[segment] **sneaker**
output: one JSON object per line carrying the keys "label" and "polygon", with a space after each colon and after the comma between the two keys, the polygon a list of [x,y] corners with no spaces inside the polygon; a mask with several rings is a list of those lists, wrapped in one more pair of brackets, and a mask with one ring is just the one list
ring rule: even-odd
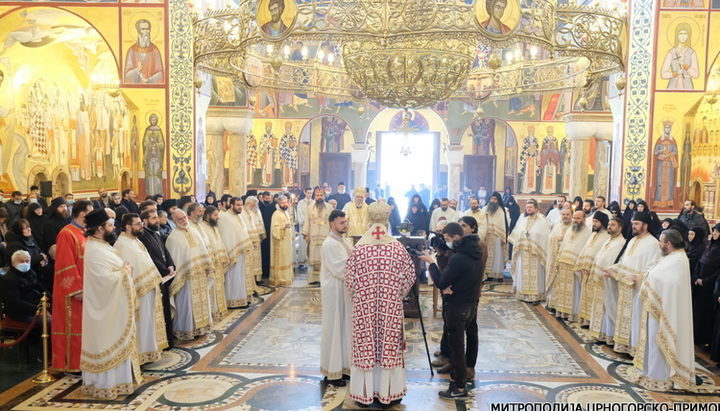
{"label": "sneaker", "polygon": [[469,399],[468,390],[466,389],[461,392],[456,386],[455,388],[439,392],[439,397],[443,399],[454,400],[465,400]]}

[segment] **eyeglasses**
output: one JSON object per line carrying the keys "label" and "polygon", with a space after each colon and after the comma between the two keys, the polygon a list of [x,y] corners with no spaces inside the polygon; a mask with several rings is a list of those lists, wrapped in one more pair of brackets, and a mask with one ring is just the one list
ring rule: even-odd
{"label": "eyeglasses", "polygon": [[139,222],[131,224],[131,226],[135,226],[137,225],[141,226],[141,227],[145,225],[145,223],[141,221],[142,222]]}

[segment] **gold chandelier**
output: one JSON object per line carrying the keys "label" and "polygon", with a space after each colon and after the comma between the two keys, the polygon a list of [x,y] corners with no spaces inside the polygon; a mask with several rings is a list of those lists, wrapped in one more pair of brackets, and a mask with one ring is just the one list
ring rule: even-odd
{"label": "gold chandelier", "polygon": [[[372,100],[389,107],[418,109],[448,100],[481,101],[488,99],[506,99],[523,94],[557,93],[583,86],[576,79],[581,75],[591,80],[624,70],[624,11],[590,6],[556,6],[550,0],[475,0],[471,5],[462,0],[240,0],[236,8],[194,13],[195,63],[199,70],[231,79],[247,87],[312,96],[323,96],[348,101]],[[524,46],[524,55],[518,49],[507,59],[503,49]],[[580,58],[587,63],[578,64]]]}

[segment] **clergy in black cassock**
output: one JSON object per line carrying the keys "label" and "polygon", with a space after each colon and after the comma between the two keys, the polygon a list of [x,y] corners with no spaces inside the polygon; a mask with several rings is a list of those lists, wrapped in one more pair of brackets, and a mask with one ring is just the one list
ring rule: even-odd
{"label": "clergy in black cassock", "polygon": [[[153,210],[146,210],[141,216],[144,225],[142,234],[138,237],[139,241],[144,245],[160,274],[165,277],[174,272],[174,262],[164,243],[159,234],[159,223],[157,213]],[[173,347],[173,335],[170,299],[170,286],[173,280],[171,279],[161,284],[163,311],[165,319],[166,330],[169,347]]]}
{"label": "clergy in black cassock", "polygon": [[258,202],[259,209],[263,219],[266,237],[261,243],[262,271],[263,278],[269,278],[270,256],[270,233],[272,216],[276,210],[276,204],[272,199],[269,192],[265,191],[262,195],[264,200]]}

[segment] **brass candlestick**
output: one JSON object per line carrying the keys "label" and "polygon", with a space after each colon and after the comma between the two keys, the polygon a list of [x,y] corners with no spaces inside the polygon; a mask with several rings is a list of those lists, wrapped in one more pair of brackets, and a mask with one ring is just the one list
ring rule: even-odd
{"label": "brass candlestick", "polygon": [[46,293],[43,293],[40,304],[40,310],[42,310],[42,324],[43,330],[42,334],[43,346],[43,365],[44,367],[42,373],[35,377],[32,381],[39,384],[52,382],[56,380],[48,371],[48,341],[49,335],[47,327],[47,317],[48,299]]}

